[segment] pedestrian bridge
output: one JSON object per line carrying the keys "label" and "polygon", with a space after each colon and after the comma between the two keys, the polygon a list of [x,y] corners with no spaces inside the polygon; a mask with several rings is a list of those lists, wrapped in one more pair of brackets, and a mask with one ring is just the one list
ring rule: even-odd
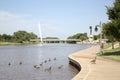
{"label": "pedestrian bridge", "polygon": [[[68,42],[74,43],[81,42],[81,39],[42,39],[42,43],[70,43]],[[41,39],[32,39],[29,41],[34,42],[41,42]]]}

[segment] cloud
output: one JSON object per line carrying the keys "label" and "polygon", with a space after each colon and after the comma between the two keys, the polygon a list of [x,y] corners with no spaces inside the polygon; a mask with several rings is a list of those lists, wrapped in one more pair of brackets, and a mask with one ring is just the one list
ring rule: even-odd
{"label": "cloud", "polygon": [[[24,30],[28,32],[32,32],[38,35],[39,37],[38,22],[38,18],[35,19],[32,15],[26,14],[19,15],[14,13],[12,13],[5,11],[0,11],[0,34],[11,34],[12,36],[13,32],[15,32],[19,30]],[[60,37],[65,37],[65,35],[62,31],[59,24],[57,24],[57,21],[53,19],[44,18],[40,18],[42,19],[39,19],[41,23],[42,31],[43,38],[44,37],[57,37],[62,38]]]}
{"label": "cloud", "polygon": [[0,34],[5,34],[3,33],[8,34],[13,34],[13,32],[20,30],[24,30],[32,32],[36,32],[34,28],[35,25],[32,20],[27,20],[26,17],[27,16],[27,17],[31,15],[29,15],[19,15],[4,11],[0,11]]}

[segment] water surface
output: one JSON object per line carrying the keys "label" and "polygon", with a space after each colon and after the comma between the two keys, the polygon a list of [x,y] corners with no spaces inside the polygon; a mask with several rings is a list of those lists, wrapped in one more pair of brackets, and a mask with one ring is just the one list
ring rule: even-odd
{"label": "water surface", "polygon": [[[42,47],[39,43],[38,45],[20,45],[4,46],[0,46],[0,80],[71,80],[78,72],[77,70],[70,65],[69,66],[68,55],[79,50],[81,50],[90,47],[90,45],[86,45],[68,44],[43,44]],[[41,65],[39,69],[37,69],[32,66],[37,65],[39,66],[40,63],[42,63],[43,61],[43,65],[42,67]],[[45,69],[51,67],[51,72],[45,72]],[[60,69],[57,67],[61,66],[62,65],[64,66]],[[21,65],[18,63],[22,62],[22,64]],[[46,63],[44,62],[46,59],[47,61]],[[7,65],[10,63],[12,65]],[[56,58],[56,60],[53,59]],[[47,60],[49,60],[50,58],[50,61]]]}

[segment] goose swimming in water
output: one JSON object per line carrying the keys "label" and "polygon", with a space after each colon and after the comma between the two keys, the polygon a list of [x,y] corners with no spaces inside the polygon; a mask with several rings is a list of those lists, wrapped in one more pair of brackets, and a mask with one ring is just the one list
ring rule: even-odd
{"label": "goose swimming in water", "polygon": [[20,61],[19,65],[21,65],[23,63]]}
{"label": "goose swimming in water", "polygon": [[58,69],[62,69],[63,65],[62,65],[58,67]]}
{"label": "goose swimming in water", "polygon": [[56,56],[54,59],[55,62],[56,58]]}
{"label": "goose swimming in water", "polygon": [[42,66],[43,66],[43,62],[39,65]]}
{"label": "goose swimming in water", "polygon": [[51,69],[51,65],[50,67],[45,69],[46,72],[50,72],[52,68]]}
{"label": "goose swimming in water", "polygon": [[37,65],[32,66],[36,69],[37,69],[41,68]]}
{"label": "goose swimming in water", "polygon": [[50,57],[48,61],[50,62],[51,61]]}
{"label": "goose swimming in water", "polygon": [[43,61],[46,63],[47,63],[47,60]]}
{"label": "goose swimming in water", "polygon": [[8,65],[10,66],[11,64],[9,61]]}

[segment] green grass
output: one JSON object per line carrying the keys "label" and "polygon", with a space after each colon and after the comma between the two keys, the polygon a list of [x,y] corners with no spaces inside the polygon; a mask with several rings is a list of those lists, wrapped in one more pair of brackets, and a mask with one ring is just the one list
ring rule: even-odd
{"label": "green grass", "polygon": [[120,48],[116,48],[116,49],[111,50],[113,49],[109,50],[104,50],[103,54],[98,53],[97,55],[100,56],[110,59],[118,61],[120,61]]}
{"label": "green grass", "polygon": [[105,45],[104,44],[104,49],[106,49],[112,46],[112,44],[110,43]]}
{"label": "green grass", "polygon": [[[111,47],[112,45],[112,43],[107,43],[109,44],[104,45],[104,50]],[[118,43],[119,42],[114,42],[114,45]]]}
{"label": "green grass", "polygon": [[0,42],[0,46],[12,45],[16,45],[21,43],[9,42]]}
{"label": "green grass", "polygon": [[120,63],[120,56],[114,56],[110,55],[112,56],[103,56],[106,58],[111,59],[117,61],[119,61]]}
{"label": "green grass", "polygon": [[0,42],[0,46],[4,46],[11,45],[17,45],[30,44],[39,44],[39,42],[26,42],[22,43],[12,42]]}

